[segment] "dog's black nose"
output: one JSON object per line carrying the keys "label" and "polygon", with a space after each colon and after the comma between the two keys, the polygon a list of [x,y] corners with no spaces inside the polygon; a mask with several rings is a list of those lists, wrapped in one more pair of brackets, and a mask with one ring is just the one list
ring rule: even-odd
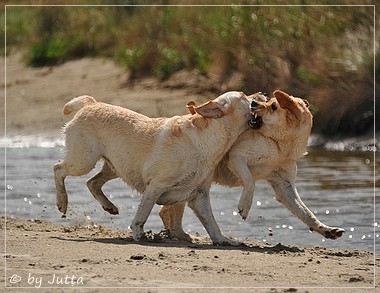
{"label": "dog's black nose", "polygon": [[256,100],[252,100],[251,105],[252,108],[257,107],[259,105],[257,101]]}

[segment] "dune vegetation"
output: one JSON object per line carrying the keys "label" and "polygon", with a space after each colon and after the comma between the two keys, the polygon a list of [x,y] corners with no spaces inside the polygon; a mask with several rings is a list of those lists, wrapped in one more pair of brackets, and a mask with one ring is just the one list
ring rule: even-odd
{"label": "dune vegetation", "polygon": [[[374,76],[379,73],[380,66],[378,57],[378,36],[374,35],[375,30],[373,1],[341,1],[342,6],[299,6],[301,4],[310,4],[306,0],[289,2],[298,6],[275,6],[262,5],[265,1],[242,1],[256,6],[229,5],[221,6],[7,6],[2,15],[2,40],[6,40],[5,50],[8,55],[21,50],[25,57],[25,62],[31,66],[47,66],[58,65],[69,60],[85,57],[105,57],[113,59],[131,73],[129,78],[136,79],[147,76],[154,76],[162,80],[169,79],[173,74],[184,70],[203,77],[213,86],[206,89],[218,92],[229,90],[241,90],[247,93],[258,91],[270,93],[275,89],[280,88],[296,96],[307,98],[311,103],[315,118],[314,130],[328,136],[356,136],[374,131]],[[154,4],[191,4],[186,1],[169,1],[161,0]],[[35,4],[36,1],[13,1],[9,4]],[[70,1],[56,1],[55,4],[69,5]],[[275,4],[291,4],[287,1],[276,1]],[[218,4],[231,4],[231,1],[219,1]],[[128,1],[129,4],[144,3],[140,1]],[[344,6],[350,5],[365,4],[370,6]],[[91,4],[104,4],[99,0]],[[116,5],[126,1],[114,1]]]}

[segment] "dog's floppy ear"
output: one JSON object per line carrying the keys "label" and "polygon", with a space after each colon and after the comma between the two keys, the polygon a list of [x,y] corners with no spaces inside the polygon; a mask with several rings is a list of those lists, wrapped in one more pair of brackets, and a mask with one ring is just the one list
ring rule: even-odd
{"label": "dog's floppy ear", "polygon": [[300,120],[302,119],[302,114],[301,110],[296,102],[286,93],[280,90],[276,90],[274,93],[274,95],[280,105],[281,108],[287,109],[291,111],[299,121]]}
{"label": "dog's floppy ear", "polygon": [[219,118],[225,115],[222,108],[220,104],[214,101],[209,101],[197,107],[195,107],[193,108],[195,112],[199,114],[203,117],[206,118]]}
{"label": "dog's floppy ear", "polygon": [[194,101],[190,101],[192,102],[189,102],[186,106],[189,111],[192,115],[196,114],[196,112],[194,108],[196,107],[196,103]]}

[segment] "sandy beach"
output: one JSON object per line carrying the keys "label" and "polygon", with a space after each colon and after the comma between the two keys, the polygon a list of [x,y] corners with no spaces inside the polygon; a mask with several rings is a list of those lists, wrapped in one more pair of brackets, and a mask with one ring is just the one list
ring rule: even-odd
{"label": "sandy beach", "polygon": [[[39,220],[31,221],[1,217],[1,241],[5,255],[3,259],[5,272],[1,281],[14,292],[25,292],[35,287],[44,292],[63,292],[88,292],[119,291],[128,292],[199,292],[220,290],[275,293],[282,292],[375,292],[375,275],[379,276],[379,256],[374,256],[371,252],[355,250],[333,250],[317,246],[313,247],[286,246],[279,243],[273,244],[247,242],[237,247],[223,247],[213,246],[208,238],[197,237],[192,244],[173,239],[164,231],[157,234],[151,233],[146,241],[139,243],[133,241],[130,232],[116,231],[99,225],[88,227],[70,227]],[[111,61],[98,59],[84,59],[72,61],[56,67],[31,68],[24,65],[20,55],[11,55],[6,62],[6,80],[2,70],[2,89],[6,88],[6,128],[8,137],[31,135],[46,137],[59,137],[60,129],[67,119],[62,116],[62,106],[75,95],[90,94],[102,101],[124,106],[149,116],[167,116],[186,113],[186,103],[193,100],[201,104],[214,96],[210,91],[200,92],[195,85],[202,83],[207,88],[207,82],[192,74],[181,72],[164,83],[154,79],[145,79],[133,84],[127,84],[128,74]],[[5,103],[0,103],[0,113],[5,114]],[[5,67],[5,59],[0,59],[1,66]]]}
{"label": "sandy beach", "polygon": [[[134,243],[130,232],[114,231],[105,227],[69,227],[38,220],[33,222],[24,220],[8,219],[1,218],[2,236],[6,235],[6,282],[8,287],[68,287],[78,289],[86,287],[89,292],[100,292],[104,287],[109,292],[118,288],[128,288],[141,291],[158,292],[162,290],[176,292],[196,291],[201,292],[206,288],[225,288],[261,292],[369,292],[374,285],[374,257],[370,252],[347,250],[332,250],[320,247],[300,247],[247,242],[238,247],[223,247],[213,246],[208,238],[198,238],[191,244],[170,239],[166,233],[151,234],[147,240],[141,243]],[[377,270],[379,260],[377,256]]]}

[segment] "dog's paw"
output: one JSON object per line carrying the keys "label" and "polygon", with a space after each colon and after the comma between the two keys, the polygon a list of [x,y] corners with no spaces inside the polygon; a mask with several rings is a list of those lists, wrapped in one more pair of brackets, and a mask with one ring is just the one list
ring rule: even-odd
{"label": "dog's paw", "polygon": [[248,215],[250,209],[244,206],[245,207],[241,207],[239,204],[238,209],[239,213],[243,220],[247,220],[245,219],[249,216]]}
{"label": "dog's paw", "polygon": [[334,240],[342,236],[345,231],[344,229],[335,227],[333,228],[331,228],[325,231],[324,232],[324,237],[328,239],[332,239]]}
{"label": "dog's paw", "polygon": [[142,240],[145,235],[142,225],[134,225],[132,224],[131,226],[133,238],[135,241],[139,241]]}
{"label": "dog's paw", "polygon": [[57,207],[60,212],[64,215],[66,215],[68,203],[65,201],[57,201]]}
{"label": "dog's paw", "polygon": [[119,214],[118,208],[114,205],[112,204],[108,206],[102,206],[104,210],[113,215],[115,215]]}
{"label": "dog's paw", "polygon": [[240,246],[242,243],[238,241],[226,238],[223,238],[225,239],[215,242],[217,241],[213,241],[214,246],[215,245],[222,246]]}
{"label": "dog's paw", "polygon": [[247,220],[246,219],[248,216],[250,209],[252,205],[252,197],[248,196],[242,196],[239,202],[238,207],[239,214],[240,214],[243,220]]}
{"label": "dog's paw", "polygon": [[171,236],[178,239],[179,240],[180,240],[192,243],[192,239],[191,236],[183,231],[179,231],[172,229],[170,231]]}

